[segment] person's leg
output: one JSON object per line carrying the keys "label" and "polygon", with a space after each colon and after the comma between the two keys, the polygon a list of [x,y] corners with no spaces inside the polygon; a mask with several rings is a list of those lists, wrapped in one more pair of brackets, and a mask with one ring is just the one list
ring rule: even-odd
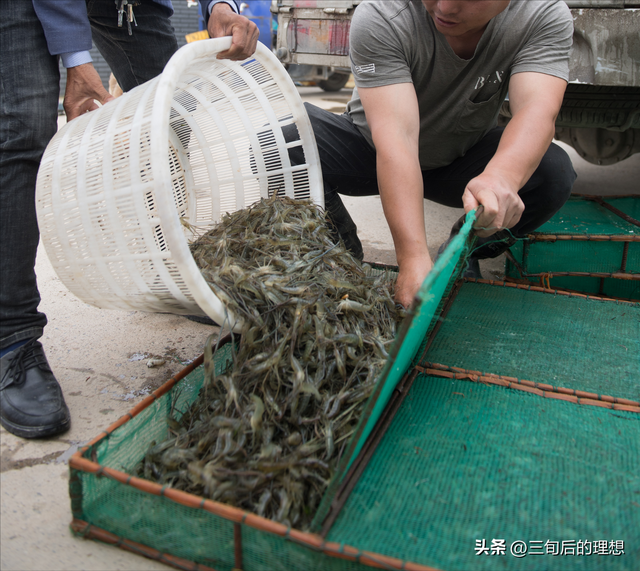
{"label": "person's leg", "polygon": [[0,350],[18,341],[41,336],[43,327],[47,324],[46,316],[37,310],[40,300],[34,268],[39,236],[35,206],[35,184],[40,161],[47,144],[57,129],[57,120],[59,72],[57,58],[49,55],[43,31],[30,2],[1,2],[0,25],[0,247]]}
{"label": "person's leg", "polygon": [[56,131],[59,88],[58,59],[49,54],[44,33],[31,2],[0,2],[0,411],[1,424],[14,434],[25,437],[49,436],[66,430],[70,423],[69,414],[60,389],[49,367],[39,339],[47,322],[46,316],[37,310],[40,300],[34,268],[39,237],[35,204],[35,184],[40,161],[47,144]]}
{"label": "person's leg", "polygon": [[[539,227],[551,218],[564,204],[569,198],[576,175],[569,157],[564,150],[552,143],[535,172],[519,192],[525,206],[521,219],[512,229],[500,231],[487,238],[479,239],[474,254],[477,259],[492,258],[498,256],[508,249],[517,239],[525,236]],[[462,157],[445,167],[423,172],[425,198],[450,207],[462,207],[462,195],[469,181],[483,172],[498,148],[503,129],[497,128],[491,131],[476,145]]]}
{"label": "person's leg", "polygon": [[[355,225],[338,195],[365,196],[379,194],[376,171],[376,153],[346,115],[336,115],[309,104],[305,104],[315,135],[321,162],[325,191],[325,206],[330,218],[350,251],[362,259],[362,250]],[[557,145],[552,143],[535,172],[519,193],[525,205],[525,210],[521,219],[511,230],[499,232],[490,237],[479,240],[479,246],[486,245],[474,253],[479,259],[499,256],[515,242],[514,238],[521,238],[546,222],[559,210],[569,197],[576,175],[568,155]],[[469,181],[483,172],[498,148],[503,129],[497,128],[491,131],[462,157],[447,166],[423,172],[424,198],[451,207],[461,208],[463,193]]]}
{"label": "person's leg", "polygon": [[[374,195],[378,194],[375,151],[361,134],[347,115],[338,115],[309,104],[305,104],[313,129],[318,149],[321,165],[325,194],[325,209],[330,220],[337,230],[336,238],[341,236],[349,252],[362,261],[363,255],[362,245],[357,235],[357,228],[345,207],[339,195],[360,196]],[[290,154],[295,165],[305,161],[300,148]]]}
{"label": "person's leg", "polygon": [[140,0],[140,3],[132,8],[138,25],[132,24],[132,35],[129,35],[127,24],[124,18],[122,28],[117,25],[117,7],[114,0],[87,0],[87,10],[92,29],[93,42],[108,63],[121,88],[126,92],[160,74],[171,57],[178,48],[174,30],[170,22],[167,10],[152,0]]}

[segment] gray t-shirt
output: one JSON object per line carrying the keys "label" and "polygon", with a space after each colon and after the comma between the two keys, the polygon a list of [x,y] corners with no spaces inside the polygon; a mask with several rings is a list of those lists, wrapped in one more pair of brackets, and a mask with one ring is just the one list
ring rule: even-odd
{"label": "gray t-shirt", "polygon": [[[413,83],[418,97],[420,116],[420,163],[423,170],[445,166],[464,154],[495,126],[500,108],[506,97],[511,75],[522,72],[538,72],[569,80],[569,51],[572,44],[573,23],[570,11],[564,2],[557,0],[512,0],[505,10],[489,22],[472,59],[464,60],[456,55],[443,35],[439,33],[421,0],[366,0],[356,8],[352,21],[350,40],[350,54],[356,86],[366,88],[402,83]],[[356,88],[347,110],[356,125],[373,146],[373,141]]]}

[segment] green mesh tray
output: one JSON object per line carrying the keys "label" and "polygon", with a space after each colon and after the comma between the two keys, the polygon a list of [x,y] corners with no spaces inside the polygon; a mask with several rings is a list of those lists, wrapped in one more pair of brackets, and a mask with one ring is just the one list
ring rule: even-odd
{"label": "green mesh tray", "polygon": [[[577,405],[504,388],[420,374],[327,537],[367,549],[376,548],[433,567],[455,571],[508,569],[513,570],[637,570],[640,566],[640,511],[637,500],[640,485],[640,464],[638,460],[640,414]],[[522,541],[539,553],[547,540],[575,549],[578,541],[603,541],[624,541],[624,556],[530,555],[519,559],[509,552],[515,542]],[[476,542],[484,540],[490,549],[493,540],[505,540],[505,555],[476,555]]]}
{"label": "green mesh tray", "polygon": [[[366,569],[373,565],[399,569],[403,562],[325,541],[318,536],[304,534],[237,509],[154,484],[129,475],[144,455],[150,442],[163,440],[167,434],[167,418],[172,408],[185,409],[196,398],[204,380],[204,368],[200,366],[186,371],[183,379],[174,379],[71,458],[70,493],[73,517],[72,531],[78,535],[113,544],[182,569],[230,571],[235,569],[273,571],[305,570],[316,571],[353,571]],[[222,347],[215,353],[214,362],[218,374],[228,366],[231,356],[231,344]]]}
{"label": "green mesh tray", "polygon": [[[152,441],[167,437],[166,419],[172,409],[184,410],[196,397],[205,377],[197,362],[148,398],[72,457],[70,487],[74,532],[154,558],[182,569],[253,570],[357,570],[371,567],[428,571],[432,569],[556,568],[553,557],[475,556],[475,540],[542,541],[624,541],[625,556],[562,559],[562,569],[640,569],[639,468],[640,406],[635,397],[640,376],[640,305],[596,300],[484,284],[455,282],[471,246],[471,216],[460,234],[439,259],[412,306],[353,439],[316,516],[325,534],[303,533],[249,513],[130,476]],[[230,344],[215,352],[215,367],[218,373],[230,365]],[[570,376],[581,357],[589,361],[578,374]],[[538,374],[547,369],[563,374],[556,379]]]}
{"label": "green mesh tray", "polygon": [[591,393],[640,401],[640,304],[611,301],[586,300],[578,296],[556,295],[480,283],[468,283],[461,288],[426,356],[425,361],[481,372],[524,379]]}
{"label": "green mesh tray", "polygon": [[593,295],[634,300],[640,300],[640,196],[631,196],[607,198],[580,196],[572,196],[562,209],[549,221],[526,239],[515,244],[511,249],[506,262],[505,273],[508,279],[533,281],[552,289],[559,288]]}

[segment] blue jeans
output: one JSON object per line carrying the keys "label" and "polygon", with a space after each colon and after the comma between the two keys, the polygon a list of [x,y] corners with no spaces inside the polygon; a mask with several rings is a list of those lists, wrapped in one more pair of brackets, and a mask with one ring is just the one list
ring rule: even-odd
{"label": "blue jeans", "polygon": [[[30,0],[4,1],[0,2],[0,350],[22,340],[41,336],[47,321],[46,316],[37,310],[40,300],[34,268],[39,236],[35,205],[35,184],[40,161],[45,148],[56,131],[60,76],[57,57],[49,54],[43,30]],[[115,0],[87,0],[87,8],[94,41],[125,91],[158,75],[178,46],[166,10],[151,0],[144,0],[135,10],[138,27],[133,27],[133,35],[129,37],[126,25],[118,29]]]}
{"label": "blue jeans", "polygon": [[[363,253],[356,226],[343,204],[339,195],[362,196],[379,194],[376,170],[376,152],[353,123],[347,114],[337,115],[309,104],[305,104],[314,132],[320,157],[324,184],[325,208],[338,233],[352,253],[361,259]],[[569,157],[565,151],[552,143],[537,169],[519,194],[525,205],[525,209],[520,221],[511,230],[513,236],[520,238],[533,231],[550,219],[569,198],[576,175]],[[461,208],[463,193],[469,181],[482,173],[498,148],[503,129],[495,128],[465,154],[446,166],[422,172],[424,198],[446,206]],[[507,240],[502,244],[495,245],[495,241],[504,237],[496,234],[488,239],[479,239],[478,246],[487,241],[492,243],[475,251],[474,255],[480,258],[492,258],[504,252],[510,245]],[[303,158],[291,151],[292,161],[299,164]]]}

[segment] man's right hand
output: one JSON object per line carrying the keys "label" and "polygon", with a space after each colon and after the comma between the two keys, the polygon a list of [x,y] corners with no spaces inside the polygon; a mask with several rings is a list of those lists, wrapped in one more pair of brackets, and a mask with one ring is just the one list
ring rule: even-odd
{"label": "man's right hand", "polygon": [[245,60],[250,57],[255,53],[259,36],[259,30],[256,24],[247,18],[243,16],[236,14],[230,6],[224,2],[219,2],[213,6],[208,23],[208,32],[211,38],[216,38],[228,36],[232,36],[232,44],[229,50],[221,52],[217,55],[217,59],[229,59],[239,61]]}
{"label": "man's right hand", "polygon": [[510,180],[508,176],[503,176],[488,168],[469,182],[462,197],[465,213],[477,208],[482,204],[483,209],[480,213],[474,226],[476,234],[480,237],[487,237],[506,228],[511,228],[518,223],[524,210],[524,204],[518,194],[517,184]]}
{"label": "man's right hand", "polygon": [[399,271],[396,283],[395,297],[395,301],[401,304],[406,308],[410,307],[415,297],[423,283],[427,275],[431,271],[433,264],[428,254],[417,258],[405,259],[399,267]]}

